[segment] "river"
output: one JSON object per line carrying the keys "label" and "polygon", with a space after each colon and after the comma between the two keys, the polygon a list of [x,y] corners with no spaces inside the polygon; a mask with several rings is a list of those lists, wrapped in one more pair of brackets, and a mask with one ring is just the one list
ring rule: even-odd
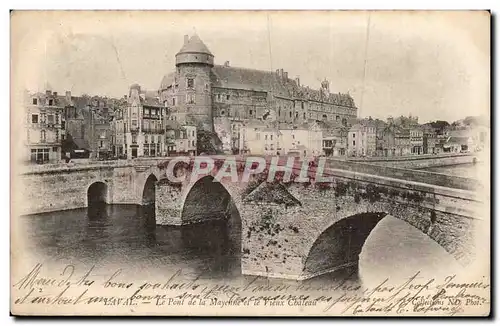
{"label": "river", "polygon": [[[86,265],[117,266],[125,267],[130,274],[139,273],[143,276],[172,273],[179,269],[192,274],[202,274],[211,279],[242,279],[239,260],[241,230],[238,224],[213,223],[186,227],[156,226],[150,209],[132,205],[108,205],[94,209],[79,209],[55,212],[22,217],[22,225],[30,248],[25,249],[39,259],[43,257],[47,261],[63,264],[69,263]],[[442,247],[408,224],[388,215],[377,225],[368,238],[360,255],[359,266],[352,282],[371,283],[388,277],[406,277],[418,270],[423,274],[435,275],[436,271],[445,272],[459,268],[458,263]],[[472,164],[428,169],[436,172],[461,175],[474,174],[475,168]],[[346,271],[322,276],[317,278],[317,282],[328,282]]]}

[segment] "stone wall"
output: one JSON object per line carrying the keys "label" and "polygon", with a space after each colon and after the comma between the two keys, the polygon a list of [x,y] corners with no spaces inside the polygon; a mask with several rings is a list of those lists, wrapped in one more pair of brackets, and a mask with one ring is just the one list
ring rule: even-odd
{"label": "stone wall", "polygon": [[113,169],[97,169],[93,170],[58,172],[46,172],[38,174],[31,174],[25,175],[19,180],[19,184],[24,186],[15,193],[17,199],[15,203],[16,210],[19,215],[32,214],[78,208],[87,206],[87,189],[95,182],[104,182],[108,187],[107,202],[111,202],[113,197],[111,194],[113,188],[109,186],[113,182],[114,174]]}
{"label": "stone wall", "polygon": [[359,176],[345,172],[343,176],[336,176],[334,184],[290,184],[286,190],[301,203],[293,206],[254,202],[244,202],[242,216],[242,270],[244,274],[296,279],[306,279],[357,262],[359,253],[366,238],[381,218],[388,214],[405,221],[423,232],[439,244],[459,261],[466,264],[473,258],[473,234],[484,225],[484,216],[479,216],[481,204],[472,193],[465,191],[411,184],[402,184],[389,179],[375,177],[371,180],[358,180]]}
{"label": "stone wall", "polygon": [[[444,174],[418,170],[413,170],[396,166],[392,166],[389,164],[377,164],[377,162],[366,162],[348,161],[333,159],[328,159],[327,164],[327,168],[344,170],[371,175],[375,175],[429,184],[440,186],[460,189],[473,190],[479,189],[483,186],[479,181],[469,178],[457,176],[453,176]],[[448,158],[448,160],[470,160],[471,156],[462,156],[459,158]],[[406,164],[403,160],[400,164]]]}
{"label": "stone wall", "polygon": [[348,162],[363,162],[386,166],[410,169],[419,169],[433,167],[473,163],[477,160],[477,156],[470,153],[459,154],[455,153],[451,154],[442,153],[444,154],[433,155],[429,154],[425,155],[394,157],[376,157],[354,158],[348,158]]}

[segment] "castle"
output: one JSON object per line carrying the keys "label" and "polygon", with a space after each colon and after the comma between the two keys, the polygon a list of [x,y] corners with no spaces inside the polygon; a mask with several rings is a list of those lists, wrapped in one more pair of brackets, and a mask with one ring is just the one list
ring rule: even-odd
{"label": "castle", "polygon": [[214,120],[225,118],[234,121],[270,120],[290,125],[298,125],[313,121],[335,121],[346,124],[349,119],[357,117],[357,109],[353,99],[349,94],[331,93],[328,80],[321,82],[319,91],[300,84],[299,78],[290,79],[287,72],[280,68],[274,72],[243,68],[231,67],[227,61],[224,65],[214,65],[214,56],[197,34],[190,37],[184,35],[184,44],[176,56],[175,71],[163,76],[159,90],[160,100],[169,110],[169,119],[176,120],[182,124],[191,124],[202,130],[214,131]]}

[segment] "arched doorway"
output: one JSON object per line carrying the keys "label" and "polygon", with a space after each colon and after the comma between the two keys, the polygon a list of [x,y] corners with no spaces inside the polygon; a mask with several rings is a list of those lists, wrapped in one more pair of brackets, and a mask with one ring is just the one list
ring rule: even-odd
{"label": "arched doorway", "polygon": [[186,225],[182,227],[182,241],[185,248],[196,255],[202,256],[206,263],[203,267],[203,272],[210,273],[213,277],[219,275],[223,276],[241,274],[241,220],[239,212],[230,194],[222,184],[214,181],[213,177],[205,176],[196,182],[192,187],[186,197],[181,217]]}

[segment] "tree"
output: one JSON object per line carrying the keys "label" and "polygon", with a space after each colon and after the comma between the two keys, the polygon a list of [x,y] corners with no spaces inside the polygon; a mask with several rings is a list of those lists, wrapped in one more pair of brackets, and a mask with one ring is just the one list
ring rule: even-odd
{"label": "tree", "polygon": [[205,130],[197,130],[197,150],[198,154],[203,154],[213,155],[222,153],[222,142],[219,138],[217,134],[213,132]]}
{"label": "tree", "polygon": [[441,120],[437,120],[429,123],[432,127],[433,128],[437,130],[442,131],[446,128],[450,126],[450,124],[446,121]]}

